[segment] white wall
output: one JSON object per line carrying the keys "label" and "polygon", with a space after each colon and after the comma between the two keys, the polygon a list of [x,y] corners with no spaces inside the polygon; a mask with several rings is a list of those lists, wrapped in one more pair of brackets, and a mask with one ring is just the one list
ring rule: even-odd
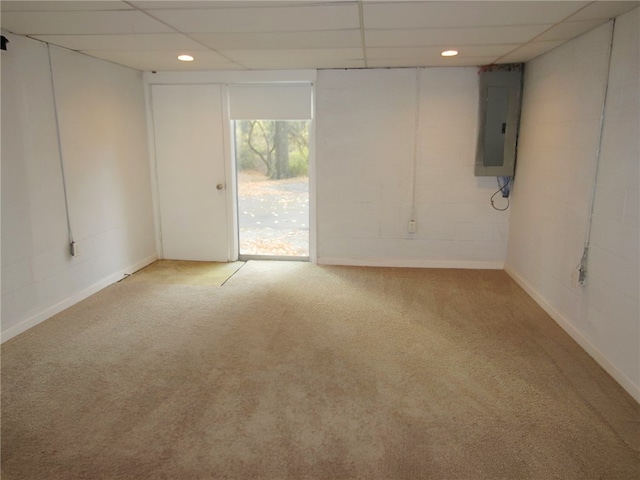
{"label": "white wall", "polygon": [[6,340],[43,320],[156,258],[151,198],[144,97],[141,73],[68,51],[52,47],[51,51],[73,234],[80,256],[70,257],[50,74],[46,44],[2,32],[10,41],[8,49],[2,54],[2,338]]}
{"label": "white wall", "polygon": [[607,70],[611,25],[606,25],[584,35],[538,58],[527,64],[519,154],[514,190],[506,269],[594,358],[636,398],[640,400],[640,314],[638,305],[639,285],[639,162],[638,133],[640,129],[638,44],[639,8],[617,19],[614,40],[594,209],[586,287],[577,286],[576,267],[581,259],[586,233]]}
{"label": "white wall", "polygon": [[427,68],[420,71],[420,107],[418,155],[415,174],[417,233],[410,234],[407,229],[411,213],[416,115],[416,69],[344,70],[318,71],[316,92],[318,263],[402,266],[489,268],[502,268],[505,257],[509,212],[498,212],[490,206],[490,197],[498,189],[496,177],[475,177],[473,172],[477,137],[478,93],[477,68]]}

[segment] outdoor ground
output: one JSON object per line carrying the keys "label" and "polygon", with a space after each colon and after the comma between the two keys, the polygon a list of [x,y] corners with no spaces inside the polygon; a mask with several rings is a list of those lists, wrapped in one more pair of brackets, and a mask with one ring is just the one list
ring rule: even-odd
{"label": "outdoor ground", "polygon": [[238,173],[238,201],[240,240],[240,255],[309,256],[309,208],[308,177],[302,177],[280,180],[270,180],[261,173],[254,171],[243,171]]}

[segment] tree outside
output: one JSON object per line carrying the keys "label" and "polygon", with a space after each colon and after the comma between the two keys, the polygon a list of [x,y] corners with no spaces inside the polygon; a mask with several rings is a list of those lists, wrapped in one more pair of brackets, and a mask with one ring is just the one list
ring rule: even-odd
{"label": "tree outside", "polygon": [[235,122],[236,161],[238,170],[238,200],[241,255],[298,256],[308,256],[308,217],[308,139],[309,121],[244,120]]}
{"label": "tree outside", "polygon": [[243,120],[235,122],[236,126],[236,153],[239,171],[255,170],[260,172],[270,179],[283,179],[308,175],[308,121]]}

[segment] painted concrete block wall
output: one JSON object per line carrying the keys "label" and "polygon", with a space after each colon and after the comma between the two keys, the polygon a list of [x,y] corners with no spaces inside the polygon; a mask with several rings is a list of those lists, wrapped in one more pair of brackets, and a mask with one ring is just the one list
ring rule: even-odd
{"label": "painted concrete block wall", "polygon": [[[475,177],[473,173],[477,133],[478,99],[477,68],[426,68],[417,73],[416,69],[326,70],[318,72],[316,87],[316,125],[318,262],[328,264],[484,268],[502,268],[506,252],[509,212],[498,212],[490,206],[490,197],[498,188],[494,177]],[[411,217],[414,180],[416,233],[408,233],[408,223]],[[417,159],[414,166],[414,142],[417,133]],[[418,129],[416,133],[416,110],[419,105]]]}
{"label": "painted concrete block wall", "polygon": [[640,144],[637,136],[640,131],[640,35],[640,7],[618,18],[616,22],[603,133],[600,165],[598,170],[588,269],[589,276],[581,304],[582,327],[590,340],[622,374],[632,382],[636,389],[636,398],[640,398],[640,222]]}
{"label": "painted concrete block wall", "polygon": [[[640,181],[638,137],[639,125],[639,80],[638,45],[639,9],[617,18],[610,70],[608,64],[611,25],[606,25],[586,34],[527,64],[519,156],[515,182],[506,269],[594,358],[636,398],[640,400],[640,314],[638,306],[639,284],[639,224],[638,190]],[[607,71],[609,71],[609,86],[605,112],[600,163],[598,171],[586,286],[577,286],[575,273],[581,257],[586,234]]]}
{"label": "painted concrete block wall", "polygon": [[72,228],[79,253],[78,257],[70,257],[55,121],[55,115],[47,48],[45,44],[21,37],[3,33],[10,39],[9,50],[2,53],[2,335],[6,340],[120,278],[123,274],[156,259],[143,86],[141,73],[68,51],[51,47],[51,52]]}

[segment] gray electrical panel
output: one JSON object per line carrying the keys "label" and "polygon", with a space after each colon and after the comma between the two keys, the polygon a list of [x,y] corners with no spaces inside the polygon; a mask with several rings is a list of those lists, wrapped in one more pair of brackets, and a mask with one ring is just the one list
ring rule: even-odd
{"label": "gray electrical panel", "polygon": [[482,68],[479,74],[480,78],[480,94],[478,128],[478,137],[475,167],[475,176],[512,176],[514,172],[517,146],[522,95],[523,64],[508,64],[506,65],[494,65]]}

